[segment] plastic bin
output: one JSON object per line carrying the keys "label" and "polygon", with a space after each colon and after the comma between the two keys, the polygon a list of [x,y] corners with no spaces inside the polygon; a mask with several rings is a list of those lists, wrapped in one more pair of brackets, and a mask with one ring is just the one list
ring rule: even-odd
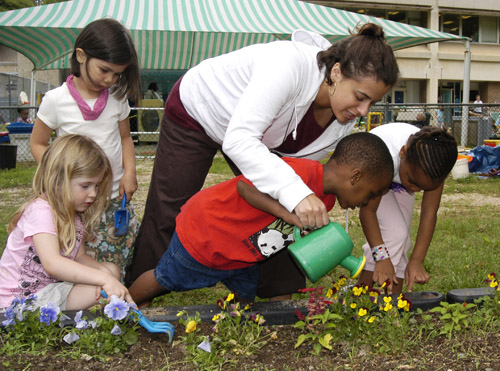
{"label": "plastic bin", "polygon": [[9,130],[10,143],[17,146],[17,162],[25,162],[34,161],[31,151],[30,146],[30,138],[33,126],[35,125],[21,122],[14,122],[6,125],[8,132]]}
{"label": "plastic bin", "polygon": [[486,140],[486,138],[483,142],[485,146],[486,145],[491,147],[495,147],[500,144],[500,140],[494,140],[490,139]]}
{"label": "plastic bin", "polygon": [[10,134],[22,134],[31,133],[33,129],[34,125],[35,124],[31,124],[22,122],[13,122],[15,123],[10,123],[6,125],[7,129],[8,130]]}
{"label": "plastic bin", "polygon": [[0,132],[0,144],[7,143],[9,143],[10,142],[9,133],[8,131],[4,131]]}
{"label": "plastic bin", "polygon": [[17,147],[16,145],[8,144],[0,144],[0,169],[14,169],[16,166],[16,159]]}

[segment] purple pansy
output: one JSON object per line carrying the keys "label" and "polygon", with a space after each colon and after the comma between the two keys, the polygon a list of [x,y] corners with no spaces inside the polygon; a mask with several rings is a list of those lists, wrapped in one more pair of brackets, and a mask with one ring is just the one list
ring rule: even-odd
{"label": "purple pansy", "polygon": [[57,321],[59,313],[60,313],[60,308],[54,304],[52,303],[48,303],[47,305],[40,308],[40,322],[47,323],[45,324],[50,325],[52,323]]}
{"label": "purple pansy", "polygon": [[109,303],[104,307],[104,313],[110,318],[114,320],[120,320],[124,319],[127,315],[129,311],[129,305],[123,300],[119,299],[116,295],[112,295]]}
{"label": "purple pansy", "polygon": [[122,333],[122,331],[120,327],[119,327],[116,323],[111,331],[111,334],[116,335],[121,335]]}
{"label": "purple pansy", "polygon": [[64,336],[63,339],[67,344],[71,344],[76,341],[79,340],[80,336],[73,332],[71,332]]}
{"label": "purple pansy", "polygon": [[88,327],[88,323],[87,321],[82,319],[82,317],[83,311],[81,310],[77,312],[74,318],[75,324],[75,328],[80,329],[84,329]]}

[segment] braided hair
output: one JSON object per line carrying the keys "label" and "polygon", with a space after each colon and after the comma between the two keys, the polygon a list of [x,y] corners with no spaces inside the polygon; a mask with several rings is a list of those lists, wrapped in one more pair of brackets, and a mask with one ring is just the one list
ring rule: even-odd
{"label": "braided hair", "polygon": [[409,163],[420,167],[426,175],[433,179],[444,179],[451,171],[457,159],[458,153],[456,139],[444,129],[427,126],[409,137],[407,144],[406,156]]}

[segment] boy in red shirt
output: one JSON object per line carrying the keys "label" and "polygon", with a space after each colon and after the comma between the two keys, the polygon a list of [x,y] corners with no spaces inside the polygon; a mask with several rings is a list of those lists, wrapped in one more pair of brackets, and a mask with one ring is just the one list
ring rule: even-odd
{"label": "boy in red shirt", "polygon": [[[257,290],[259,270],[258,262],[283,249],[293,242],[293,226],[304,228],[296,214],[292,213],[268,195],[260,192],[244,176],[239,176],[201,191],[192,197],[182,208],[176,220],[176,231],[168,248],[155,269],[143,273],[128,289],[137,305],[148,305],[154,297],[173,291],[183,291],[212,286],[221,282],[242,300],[253,301]],[[290,165],[317,197],[323,201],[328,212],[333,208],[336,198],[343,209],[359,207],[366,204],[371,199],[382,195],[390,186],[394,171],[392,158],[384,142],[375,135],[367,133],[356,133],[343,138],[338,144],[334,153],[326,164],[306,159],[282,158]]]}

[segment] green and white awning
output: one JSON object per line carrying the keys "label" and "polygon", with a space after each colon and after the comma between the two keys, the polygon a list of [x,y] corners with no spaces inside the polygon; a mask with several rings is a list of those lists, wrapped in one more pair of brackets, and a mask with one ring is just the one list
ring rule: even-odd
{"label": "green and white awning", "polygon": [[459,36],[312,4],[295,0],[75,0],[71,1],[9,11],[0,13],[0,43],[12,48],[27,56],[34,64],[34,70],[69,68],[69,58],[77,35],[84,26],[96,19],[110,17],[119,20],[130,30],[138,52],[141,69],[186,69],[197,64],[204,59],[235,50],[247,45],[289,38],[294,29],[304,29],[320,33],[333,42],[345,37],[359,24],[373,22],[383,26],[389,43],[395,50],[427,43],[451,40],[465,40]]}

